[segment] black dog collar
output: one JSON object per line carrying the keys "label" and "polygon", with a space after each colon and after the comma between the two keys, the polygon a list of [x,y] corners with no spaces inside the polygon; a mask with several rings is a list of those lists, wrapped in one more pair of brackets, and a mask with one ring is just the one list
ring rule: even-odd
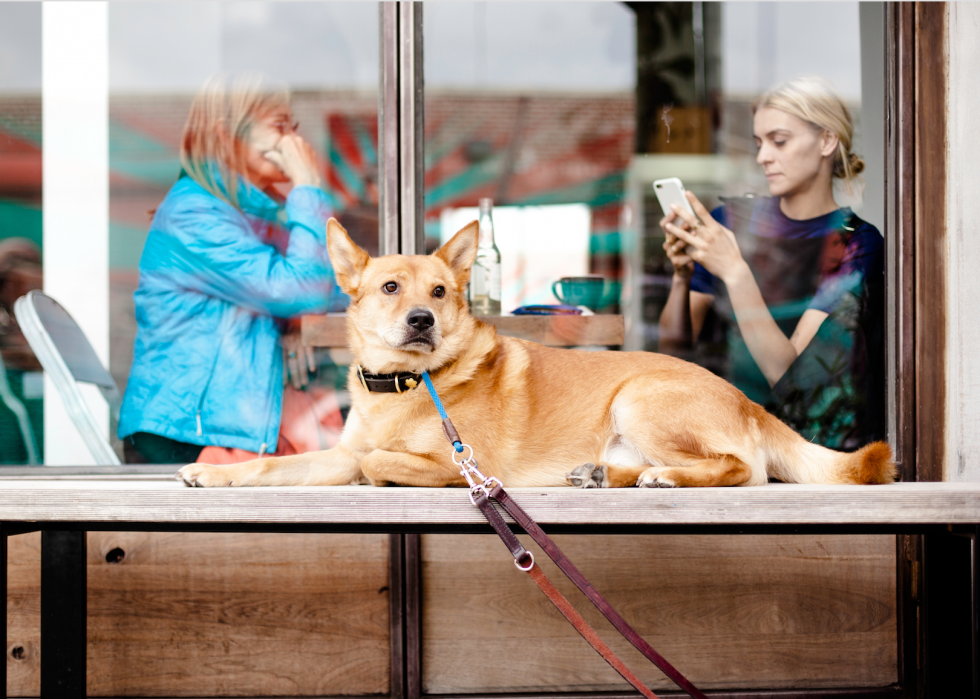
{"label": "black dog collar", "polygon": [[368,392],[391,393],[401,393],[413,389],[423,382],[420,374],[406,372],[378,375],[365,373],[360,365],[357,365],[357,372],[360,383]]}

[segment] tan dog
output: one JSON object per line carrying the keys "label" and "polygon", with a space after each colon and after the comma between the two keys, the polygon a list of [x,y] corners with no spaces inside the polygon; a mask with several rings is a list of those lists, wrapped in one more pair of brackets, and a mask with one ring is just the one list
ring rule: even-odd
{"label": "tan dog", "polygon": [[[654,487],[761,485],[771,478],[798,483],[873,484],[893,481],[895,470],[889,446],[878,441],[854,453],[840,453],[808,442],[727,382],[696,365],[663,354],[640,352],[577,352],[506,337],[468,314],[465,291],[478,243],[478,225],[474,220],[434,255],[369,257],[333,218],[327,226],[328,248],[340,287],[352,297],[347,319],[349,344],[357,363],[369,374],[428,371],[463,441],[471,445],[484,475],[497,477],[505,486]],[[396,393],[368,392],[353,366],[348,379],[353,405],[338,446],[327,451],[220,466],[193,464],[181,469],[176,476],[192,486],[342,485],[364,483],[438,487],[464,484],[433,401],[423,385]]]}

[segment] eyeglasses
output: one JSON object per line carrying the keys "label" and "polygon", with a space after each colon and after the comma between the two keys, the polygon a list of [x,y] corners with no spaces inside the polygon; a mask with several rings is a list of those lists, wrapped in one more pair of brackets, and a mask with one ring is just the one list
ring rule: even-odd
{"label": "eyeglasses", "polygon": [[299,121],[291,122],[287,120],[281,120],[268,123],[273,128],[277,129],[282,136],[288,133],[295,133],[298,129],[299,125]]}

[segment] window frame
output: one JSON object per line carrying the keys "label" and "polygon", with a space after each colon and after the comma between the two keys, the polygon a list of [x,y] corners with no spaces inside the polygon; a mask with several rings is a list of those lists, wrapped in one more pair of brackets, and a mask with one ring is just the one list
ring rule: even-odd
{"label": "window frame", "polygon": [[[885,8],[885,120],[886,360],[888,434],[903,480],[942,480],[944,431],[936,428],[936,416],[944,416],[945,353],[934,345],[945,329],[945,263],[942,244],[946,236],[945,197],[946,64],[936,46],[945,46],[946,3],[886,3]],[[382,254],[423,252],[424,106],[422,2],[380,2],[379,167],[379,241]],[[391,613],[391,699],[421,698],[420,608],[421,570],[418,534],[392,534],[390,539]],[[916,653],[920,640],[915,620],[921,595],[921,536],[897,536],[898,692],[913,692],[919,681]],[[136,476],[171,472],[172,466],[124,466],[2,467],[0,479],[98,475]],[[845,696],[840,689],[827,691],[828,696]],[[600,696],[583,692],[575,697],[589,699]],[[776,698],[779,692],[765,692],[765,697]]]}

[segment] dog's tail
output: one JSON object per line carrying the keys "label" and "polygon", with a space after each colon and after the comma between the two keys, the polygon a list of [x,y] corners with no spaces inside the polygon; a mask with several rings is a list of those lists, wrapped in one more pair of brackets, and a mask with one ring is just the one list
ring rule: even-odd
{"label": "dog's tail", "polygon": [[785,482],[824,484],[880,484],[894,482],[896,470],[890,446],[883,442],[873,442],[852,453],[838,452],[807,441],[778,419],[764,411],[760,411],[760,426],[769,475]]}

